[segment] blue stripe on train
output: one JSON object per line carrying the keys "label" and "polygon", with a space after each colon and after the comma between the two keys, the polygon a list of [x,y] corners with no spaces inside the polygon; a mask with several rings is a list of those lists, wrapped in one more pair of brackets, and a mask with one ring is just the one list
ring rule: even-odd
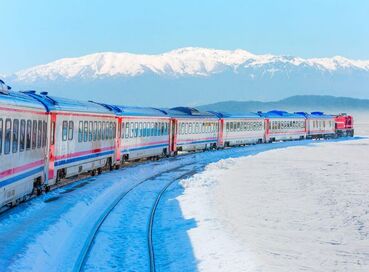
{"label": "blue stripe on train", "polygon": [[103,152],[91,154],[89,155],[78,157],[67,159],[60,160],[55,162],[55,166],[58,166],[67,164],[83,160],[85,160],[102,156],[107,155],[113,154],[115,152],[112,150],[104,152]]}
{"label": "blue stripe on train", "polygon": [[141,147],[137,147],[125,149],[122,149],[121,152],[126,152],[140,150],[155,148],[166,147],[168,147],[168,144],[160,144],[158,145],[150,145]]}
{"label": "blue stripe on train", "polygon": [[180,146],[181,145],[197,144],[211,142],[215,142],[218,140],[214,139],[212,140],[208,140],[196,141],[190,142],[180,143],[176,144]]}
{"label": "blue stripe on train", "polygon": [[23,173],[18,175],[4,180],[0,182],[0,188],[4,187],[9,184],[14,183],[20,180],[38,173],[38,172],[42,172],[44,169],[44,167],[42,166],[29,171]]}

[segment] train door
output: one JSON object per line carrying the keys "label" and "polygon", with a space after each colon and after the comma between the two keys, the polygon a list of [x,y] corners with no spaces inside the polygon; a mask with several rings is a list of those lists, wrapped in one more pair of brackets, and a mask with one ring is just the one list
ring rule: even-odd
{"label": "train door", "polygon": [[265,119],[264,121],[265,131],[264,141],[267,142],[269,141],[269,137],[270,133],[271,124],[269,119]]}
{"label": "train door", "polygon": [[178,121],[175,119],[170,119],[170,131],[169,135],[170,139],[169,140],[170,148],[170,152],[171,154],[175,154],[177,151],[177,145],[176,147],[177,139],[177,129]]}
{"label": "train door", "polygon": [[121,154],[120,149],[122,138],[121,140],[122,130],[122,117],[118,117],[116,118],[117,124],[117,128],[115,138],[114,149],[115,147],[116,164],[121,164]]}
{"label": "train door", "polygon": [[55,141],[56,117],[56,113],[50,113],[49,118],[49,129],[48,133],[49,137],[48,146],[48,167],[46,184],[49,184],[49,181],[51,181],[55,179]]}
{"label": "train door", "polygon": [[217,142],[218,147],[223,147],[224,145],[224,119],[220,119],[218,122],[219,126],[218,131],[218,144]]}

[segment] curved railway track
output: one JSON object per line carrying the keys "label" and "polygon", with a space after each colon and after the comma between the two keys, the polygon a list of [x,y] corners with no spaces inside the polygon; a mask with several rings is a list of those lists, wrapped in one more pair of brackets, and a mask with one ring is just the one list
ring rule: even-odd
{"label": "curved railway track", "polygon": [[[121,201],[130,193],[137,189],[140,185],[164,175],[170,172],[177,171],[196,164],[198,163],[190,163],[188,164],[182,165],[172,169],[161,172],[150,177],[137,183],[131,187],[127,190],[121,193],[104,211],[100,216],[94,225],[78,257],[76,262],[75,262],[73,271],[83,271],[96,238],[100,229],[106,220],[109,216],[114,210]],[[161,190],[156,197],[150,213],[150,217],[148,221],[147,242],[147,246],[148,254],[150,259],[149,261],[150,271],[156,271],[155,264],[155,257],[153,241],[152,235],[153,233],[154,219],[157,208],[162,197],[167,190],[174,182],[189,176],[195,173],[195,169],[191,169],[165,183]]]}

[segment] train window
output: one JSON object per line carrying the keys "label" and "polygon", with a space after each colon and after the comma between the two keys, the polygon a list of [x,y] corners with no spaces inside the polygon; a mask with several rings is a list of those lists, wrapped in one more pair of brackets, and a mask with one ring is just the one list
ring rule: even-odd
{"label": "train window", "polygon": [[73,121],[69,121],[68,128],[68,139],[69,141],[73,140],[74,128],[74,123]]}
{"label": "train window", "polygon": [[93,141],[96,141],[97,139],[97,121],[94,121],[93,124]]}
{"label": "train window", "polygon": [[38,121],[38,127],[37,142],[37,148],[41,148],[42,140],[42,121],[40,121],[42,120]]}
{"label": "train window", "polygon": [[[163,137],[164,133],[164,123],[160,123],[161,130],[161,134]],[[184,127],[183,125],[183,129],[184,131]]]}
{"label": "train window", "polygon": [[68,123],[67,121],[63,121],[62,126],[62,141],[66,141],[67,139],[68,127]]}
{"label": "train window", "polygon": [[10,152],[11,134],[11,128],[12,124],[11,123],[11,119],[6,119],[5,124],[5,133],[4,150],[4,154],[9,154]]}
{"label": "train window", "polygon": [[88,137],[88,141],[92,141],[93,137],[93,122],[91,121],[89,121]]}
{"label": "train window", "polygon": [[37,138],[37,121],[33,120],[32,127],[32,149],[35,149],[36,148]]}
{"label": "train window", "polygon": [[119,137],[124,138],[125,134],[125,124],[123,121],[121,124],[121,136]]}
{"label": "train window", "polygon": [[31,147],[31,132],[32,124],[31,120],[27,120],[26,138],[26,150],[29,150]]}
{"label": "train window", "polygon": [[128,121],[125,125],[125,138],[129,138],[129,131],[130,125]]}
{"label": "train window", "polygon": [[13,133],[12,148],[12,152],[14,153],[18,152],[18,148],[19,132],[19,121],[18,119],[14,119],[13,122]]}
{"label": "train window", "polygon": [[101,140],[104,140],[105,138],[105,122],[102,121],[101,124]]}
{"label": "train window", "polygon": [[42,143],[42,147],[45,147],[46,146],[47,138],[47,122],[45,121],[43,121],[43,136]]}
{"label": "train window", "polygon": [[134,123],[133,122],[129,122],[128,124],[127,122],[127,128],[129,128],[128,133],[129,131],[129,138],[132,138],[133,136],[133,131],[134,127],[133,129]]}
{"label": "train window", "polygon": [[83,121],[79,121],[78,136],[78,142],[82,142],[83,140]]}
{"label": "train window", "polygon": [[20,140],[19,151],[22,152],[23,152],[25,148],[25,134],[26,126],[26,122],[25,120],[21,120],[20,127],[20,137],[19,142]]}
{"label": "train window", "polygon": [[88,140],[88,121],[84,121],[83,137],[84,142],[87,142]]}
{"label": "train window", "polygon": [[116,137],[116,133],[117,135],[116,130],[116,123],[114,122],[112,122],[112,138],[115,139]]}
{"label": "train window", "polygon": [[3,120],[4,119],[0,118],[0,154],[2,154],[2,150],[3,134]]}
{"label": "train window", "polygon": [[101,129],[102,125],[100,120],[97,124],[97,139],[98,141],[101,140],[102,128]]}
{"label": "train window", "polygon": [[138,124],[138,129],[137,134],[138,136],[136,137],[142,137],[142,124],[140,121]]}
{"label": "train window", "polygon": [[136,122],[134,122],[133,131],[133,137],[136,138],[137,136],[138,123]]}
{"label": "train window", "polygon": [[230,124],[228,121],[226,124],[226,131],[229,132],[230,128]]}

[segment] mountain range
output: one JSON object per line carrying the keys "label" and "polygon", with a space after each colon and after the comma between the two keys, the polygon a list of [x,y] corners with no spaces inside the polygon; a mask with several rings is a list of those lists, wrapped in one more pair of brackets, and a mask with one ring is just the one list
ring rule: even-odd
{"label": "mountain range", "polygon": [[262,111],[264,112],[272,110],[283,110],[293,112],[301,111],[306,112],[319,111],[323,111],[327,113],[335,114],[343,112],[355,113],[362,112],[369,112],[369,99],[358,99],[346,97],[323,96],[315,95],[297,95],[280,100],[271,102],[249,101],[227,101],[198,106],[196,108],[205,111],[215,111],[241,113]]}
{"label": "mountain range", "polygon": [[363,98],[369,98],[369,60],[352,60],[338,56],[330,58],[314,58],[306,59],[298,57],[273,55],[269,54],[257,55],[244,50],[217,50],[213,49],[188,47],[175,50],[163,54],[151,55],[106,52],[93,54],[75,58],[65,58],[46,64],[22,70],[13,74],[3,76],[8,84],[15,89],[34,89],[42,91],[47,91],[52,94],[66,96],[78,99],[88,99],[129,105],[160,106],[195,105],[214,103],[218,101],[233,100],[241,101],[250,100],[271,101],[302,94],[321,95],[348,96]]}

